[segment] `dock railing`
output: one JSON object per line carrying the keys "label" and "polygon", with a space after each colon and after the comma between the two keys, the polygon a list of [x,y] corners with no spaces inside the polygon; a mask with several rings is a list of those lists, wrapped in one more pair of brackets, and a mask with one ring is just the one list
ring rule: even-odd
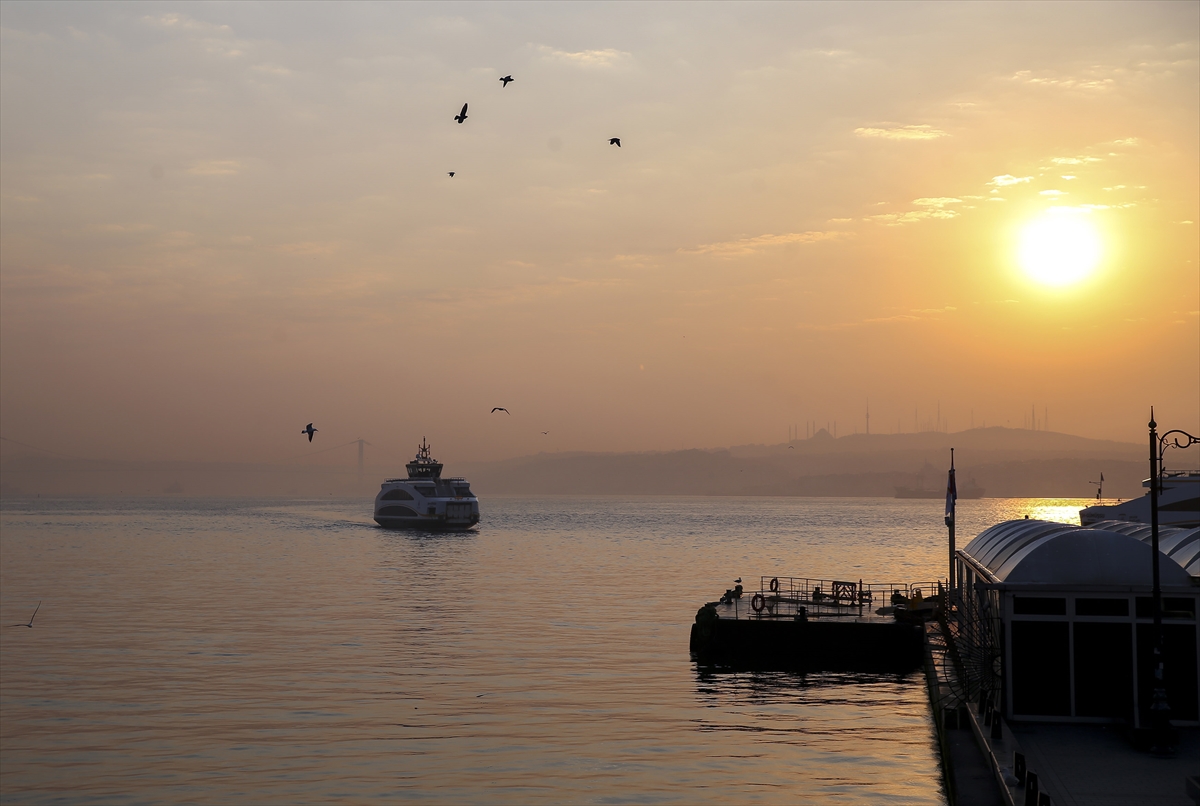
{"label": "dock railing", "polygon": [[938,582],[887,582],[765,575],[760,578],[759,590],[743,597],[743,606],[735,609],[735,618],[746,618],[859,617],[873,614],[881,608],[892,608],[900,604],[907,606],[938,595],[940,587]]}
{"label": "dock railing", "polygon": [[943,677],[953,681],[952,694],[961,702],[978,708],[980,715],[992,708],[1003,710],[1001,667],[1002,628],[998,597],[984,585],[974,591],[956,589],[949,592],[949,606],[942,610],[942,624],[947,646],[945,661],[954,663],[955,671]]}

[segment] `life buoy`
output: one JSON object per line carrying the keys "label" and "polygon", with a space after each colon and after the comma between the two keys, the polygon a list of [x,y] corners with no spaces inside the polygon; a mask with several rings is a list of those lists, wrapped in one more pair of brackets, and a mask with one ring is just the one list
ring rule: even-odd
{"label": "life buoy", "polygon": [[751,605],[753,610],[757,613],[761,613],[765,606],[765,598],[761,592],[756,592],[751,599]]}
{"label": "life buoy", "polygon": [[771,592],[778,592],[779,588],[779,582],[778,578],[772,578],[769,585]]}

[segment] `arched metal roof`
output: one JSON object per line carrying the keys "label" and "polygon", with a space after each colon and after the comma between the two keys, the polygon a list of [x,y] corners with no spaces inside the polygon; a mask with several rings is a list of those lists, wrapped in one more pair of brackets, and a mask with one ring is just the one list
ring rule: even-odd
{"label": "arched metal roof", "polygon": [[[1015,584],[1149,586],[1152,576],[1148,526],[1145,542],[1138,534],[1122,533],[1138,524],[1120,524],[1121,530],[1081,527],[1037,520],[1018,520],[1000,523],[980,533],[962,551],[988,570],[998,581]],[[1165,586],[1190,586],[1193,580],[1184,562],[1200,563],[1200,530],[1160,529],[1160,550],[1174,561],[1160,563],[1160,583]],[[1185,532],[1197,532],[1189,542]]]}
{"label": "arched metal roof", "polygon": [[[1200,527],[1182,528],[1160,528],[1160,538],[1159,543],[1160,551],[1173,559],[1188,571],[1189,575],[1200,578]],[[1103,521],[1093,525],[1092,528],[1116,532],[1134,537],[1149,545],[1152,541],[1151,526],[1146,524],[1115,521]]]}

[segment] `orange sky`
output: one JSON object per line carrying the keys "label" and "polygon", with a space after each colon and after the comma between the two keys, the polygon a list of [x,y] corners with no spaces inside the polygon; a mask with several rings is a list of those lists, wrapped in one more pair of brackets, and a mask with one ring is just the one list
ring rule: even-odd
{"label": "orange sky", "polygon": [[[311,420],[327,446],[361,437],[404,455],[425,435],[445,461],[498,458],[541,450],[651,450],[784,441],[792,424],[838,422],[839,435],[862,429],[869,398],[873,431],[911,430],[940,410],[951,431],[982,423],[1022,427],[1032,406],[1054,431],[1141,442],[1151,403],[1165,426],[1200,431],[1200,4],[1187,3],[316,5],[4,3],[0,23],[0,416],[5,437],[76,455],[114,458],[267,461],[306,449],[298,431]],[[1054,206],[1079,210],[1102,236],[1103,258],[1086,280],[1056,290],[1029,280],[1015,257],[1021,228]],[[471,104],[464,125],[451,120],[464,101]]]}

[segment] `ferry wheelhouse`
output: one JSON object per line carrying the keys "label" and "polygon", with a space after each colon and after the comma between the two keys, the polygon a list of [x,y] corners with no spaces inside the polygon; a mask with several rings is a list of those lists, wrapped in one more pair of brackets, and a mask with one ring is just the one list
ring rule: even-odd
{"label": "ferry wheelhouse", "polygon": [[375,500],[374,519],[381,527],[396,529],[416,529],[436,531],[469,529],[477,524],[480,518],[478,499],[472,492],[466,479],[459,477],[442,478],[443,465],[431,457],[429,447],[423,439],[415,458],[406,464],[408,478],[385,479]]}

